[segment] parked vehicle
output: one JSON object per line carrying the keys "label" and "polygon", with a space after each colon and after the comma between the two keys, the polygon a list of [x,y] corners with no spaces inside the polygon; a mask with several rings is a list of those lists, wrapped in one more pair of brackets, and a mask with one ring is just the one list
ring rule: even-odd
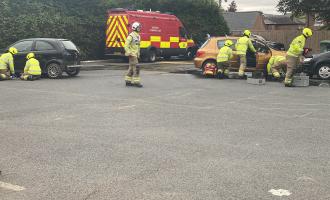
{"label": "parked vehicle", "polygon": [[330,40],[325,40],[320,42],[321,53],[327,52],[330,51]]}
{"label": "parked vehicle", "polygon": [[[216,67],[216,59],[220,48],[224,46],[225,40],[230,39],[235,43],[239,37],[212,37],[207,40],[201,48],[197,52],[195,60],[194,58],[195,67],[201,69],[205,75],[206,74],[216,75],[217,72]],[[247,53],[247,67],[246,72],[253,72],[257,71],[266,72],[267,65],[270,58],[277,55],[286,56],[286,51],[280,51],[273,49],[266,44],[262,41],[252,38],[252,41],[256,50],[257,50],[257,55],[249,51]],[[231,62],[231,66],[230,71],[238,71],[239,67],[239,58],[236,54],[235,48],[233,51],[234,56]]]}
{"label": "parked vehicle", "polygon": [[65,71],[69,76],[77,76],[80,71],[80,54],[78,49],[74,43],[69,40],[65,39],[45,38],[33,38],[21,40],[9,46],[6,50],[10,47],[14,47],[18,50],[18,54],[14,55],[15,69],[16,73],[20,73],[24,71],[26,60],[26,55],[31,52],[33,52],[40,63],[43,74],[48,76],[50,78],[60,78]]}
{"label": "parked vehicle", "polygon": [[195,44],[182,23],[177,17],[171,14],[164,14],[159,12],[139,11],[135,11],[123,9],[113,9],[108,11],[108,17],[106,35],[106,55],[111,56],[117,56],[124,57],[124,46],[126,39],[131,31],[131,25],[136,21],[142,24],[141,37],[141,55],[143,61],[152,62],[156,61],[157,56],[168,59],[172,56],[185,56],[192,59],[196,51]]}
{"label": "parked vehicle", "polygon": [[330,78],[330,51],[328,51],[326,52],[314,55],[310,57],[304,59],[303,66],[303,70],[312,77],[317,78],[319,78],[325,80],[329,80]]}

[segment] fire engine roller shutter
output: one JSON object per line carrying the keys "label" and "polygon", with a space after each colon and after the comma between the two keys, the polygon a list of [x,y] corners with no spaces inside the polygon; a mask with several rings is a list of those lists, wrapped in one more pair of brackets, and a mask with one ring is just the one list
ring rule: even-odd
{"label": "fire engine roller shutter", "polygon": [[128,19],[126,15],[118,15],[116,16],[109,16],[107,23],[108,29],[107,27],[106,37],[107,35],[106,45],[108,48],[115,47],[124,47],[126,39],[128,36]]}

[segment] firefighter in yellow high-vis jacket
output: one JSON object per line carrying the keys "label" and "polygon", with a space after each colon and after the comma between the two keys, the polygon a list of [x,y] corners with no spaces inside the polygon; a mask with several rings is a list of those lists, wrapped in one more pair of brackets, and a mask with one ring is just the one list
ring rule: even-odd
{"label": "firefighter in yellow high-vis jacket", "polygon": [[239,76],[242,77],[244,76],[246,67],[247,67],[247,57],[246,59],[247,50],[249,49],[254,53],[256,53],[256,51],[254,47],[250,38],[251,34],[252,33],[248,30],[245,30],[242,37],[239,38],[236,43],[236,47],[237,55],[239,56],[240,60]]}
{"label": "firefighter in yellow high-vis jacket", "polygon": [[280,79],[281,77],[280,72],[282,69],[286,69],[287,65],[286,58],[285,56],[272,56],[269,61],[267,65],[267,69],[268,75],[270,75],[277,79]]}
{"label": "firefighter in yellow high-vis jacket", "polygon": [[12,47],[10,47],[8,51],[8,53],[2,54],[0,57],[0,80],[6,80],[10,79],[10,75],[15,76],[14,60],[13,55],[17,54],[18,52],[18,50],[16,48]]}
{"label": "firefighter in yellow high-vis jacket", "polygon": [[139,22],[135,22],[132,24],[132,28],[133,32],[129,34],[126,41],[124,49],[125,49],[125,55],[128,56],[129,60],[129,68],[125,78],[126,84],[126,86],[130,86],[143,87],[141,83],[140,76],[140,69],[138,65],[138,60],[140,56],[140,48],[141,38],[139,34],[142,28],[140,23]]}
{"label": "firefighter in yellow high-vis jacket", "polygon": [[302,35],[299,36],[294,39],[290,45],[290,47],[288,51],[287,52],[287,68],[286,77],[284,83],[286,87],[291,87],[292,85],[292,79],[294,71],[297,67],[297,66],[300,62],[302,60],[302,56],[304,51],[305,44],[307,39],[310,38],[313,34],[312,30],[308,28],[304,28],[303,31]]}
{"label": "firefighter in yellow high-vis jacket", "polygon": [[230,61],[233,57],[233,52],[231,46],[233,46],[234,42],[233,44],[232,40],[226,40],[224,45],[225,46],[220,49],[217,58],[217,59],[218,77],[227,77],[229,74]]}
{"label": "firefighter in yellow high-vis jacket", "polygon": [[39,62],[35,57],[35,54],[33,53],[29,53],[26,58],[27,58],[27,61],[24,69],[24,73],[21,75],[21,79],[24,80],[28,80],[33,81],[39,79],[40,79],[41,75],[41,70]]}

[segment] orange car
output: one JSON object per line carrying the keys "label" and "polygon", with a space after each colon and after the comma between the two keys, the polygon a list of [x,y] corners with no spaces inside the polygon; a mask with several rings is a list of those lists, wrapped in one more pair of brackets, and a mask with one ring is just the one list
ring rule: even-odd
{"label": "orange car", "polygon": [[[217,68],[216,59],[220,48],[224,46],[225,40],[230,39],[235,43],[239,37],[212,37],[207,40],[197,52],[194,61],[196,68],[202,69],[204,75],[217,75]],[[263,42],[252,38],[253,45],[257,51],[257,54],[247,51],[247,65],[246,72],[252,72],[257,71],[266,72],[266,67],[270,58],[277,55],[286,56],[286,51],[280,51],[273,49]],[[238,71],[239,67],[239,58],[236,52],[234,48],[233,51],[234,56],[231,62],[230,71]]]}

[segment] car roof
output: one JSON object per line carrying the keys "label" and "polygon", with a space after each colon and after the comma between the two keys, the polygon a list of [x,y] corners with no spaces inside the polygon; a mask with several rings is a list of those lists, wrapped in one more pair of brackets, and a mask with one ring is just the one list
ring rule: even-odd
{"label": "car roof", "polygon": [[37,40],[52,41],[70,41],[68,39],[64,39],[54,38],[26,38],[28,39],[23,39],[19,41],[33,40]]}

